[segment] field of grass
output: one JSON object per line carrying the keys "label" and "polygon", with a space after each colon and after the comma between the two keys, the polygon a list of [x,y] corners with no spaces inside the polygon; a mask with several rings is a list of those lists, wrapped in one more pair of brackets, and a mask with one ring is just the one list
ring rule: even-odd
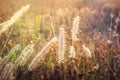
{"label": "field of grass", "polygon": [[119,0],[61,0],[13,0],[3,0],[5,1],[0,0],[0,80],[120,80],[120,11]]}

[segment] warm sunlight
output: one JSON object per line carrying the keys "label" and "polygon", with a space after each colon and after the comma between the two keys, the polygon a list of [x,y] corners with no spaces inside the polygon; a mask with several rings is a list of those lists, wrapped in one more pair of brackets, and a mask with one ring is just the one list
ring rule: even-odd
{"label": "warm sunlight", "polygon": [[120,0],[0,0],[0,80],[120,80]]}

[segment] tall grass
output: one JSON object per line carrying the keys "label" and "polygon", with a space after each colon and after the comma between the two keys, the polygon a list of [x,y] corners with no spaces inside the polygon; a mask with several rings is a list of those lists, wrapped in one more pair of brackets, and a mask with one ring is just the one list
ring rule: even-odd
{"label": "tall grass", "polygon": [[14,64],[10,62],[4,67],[4,68],[0,76],[0,80],[7,80],[9,77],[9,80],[11,80],[16,79],[12,76],[14,75],[12,74],[11,73],[14,67]]}
{"label": "tall grass", "polygon": [[42,32],[42,16],[38,17],[40,16],[36,16],[36,29],[35,27],[36,30],[35,31],[36,37],[39,37],[39,33]]}
{"label": "tall grass", "polygon": [[21,17],[23,13],[27,11],[29,9],[30,5],[27,5],[23,7],[10,18],[11,19],[7,21],[0,24],[0,26],[3,26],[1,30],[0,31],[0,35],[4,32],[13,24]]}
{"label": "tall grass", "polygon": [[[79,24],[80,22],[80,18],[79,16],[75,17],[72,24],[71,35],[67,34],[67,38],[65,32],[65,28],[60,28],[59,32],[58,37],[55,37],[54,29],[53,20],[52,22],[52,18],[50,15],[50,19],[52,30],[52,34],[53,32],[54,36],[50,41],[46,40],[43,38],[41,38],[41,42],[40,44],[42,44],[42,40],[45,44],[47,41],[47,43],[41,50],[42,51],[37,50],[38,48],[41,49],[40,45],[36,43],[36,44],[28,43],[27,39],[22,39],[27,37],[22,37],[20,36],[23,42],[21,43],[26,43],[28,44],[24,49],[20,51],[20,54],[16,54],[16,52],[20,46],[18,45],[13,48],[8,54],[0,60],[0,80],[12,80],[17,79],[24,80],[28,79],[29,80],[76,80],[119,80],[120,76],[119,75],[120,70],[119,72],[120,67],[119,63],[119,52],[115,51],[118,49],[120,50],[120,36],[118,33],[118,28],[120,20],[119,21],[120,16],[116,16],[112,13],[110,17],[111,19],[111,23],[109,28],[108,43],[102,43],[101,39],[95,42],[89,43],[84,37],[86,38],[86,35],[82,36],[82,33],[78,35],[80,26]],[[38,41],[39,35],[39,30],[43,31],[42,30],[42,25],[42,17],[36,16],[35,36],[34,34],[34,36]],[[20,14],[19,13],[10,19],[13,23],[16,22],[11,20],[12,19],[13,19],[17,20],[16,16],[21,14],[22,14],[20,11]],[[49,30],[47,29],[43,32],[44,36],[45,36],[49,34]],[[93,47],[95,48],[94,52],[91,50],[92,46],[92,43],[94,43],[93,45],[98,45]],[[34,50],[37,53],[34,57],[32,54]],[[2,26],[9,23],[9,21],[1,24]],[[81,41],[79,40],[78,36],[81,36]],[[66,44],[71,48],[67,47],[65,42],[69,42]],[[57,61],[56,59],[56,55],[53,54],[57,53]],[[8,29],[4,29],[4,30],[1,34],[5,31]],[[20,33],[20,35],[24,35],[24,33]],[[84,43],[84,44],[80,42],[82,41],[83,39]],[[29,56],[33,56],[32,60]],[[58,46],[58,49],[59,50],[53,48],[57,48],[56,46]],[[65,49],[69,49],[68,51],[65,51]],[[51,55],[46,53],[52,53]],[[58,41],[57,45],[56,44],[57,40]],[[69,59],[67,54],[69,54]],[[93,56],[94,58],[96,60],[93,60]],[[21,70],[23,69],[21,68],[27,68],[25,69]],[[35,38],[35,43],[36,41],[36,39]],[[55,44],[55,47],[53,46]],[[26,32],[27,34],[27,29]],[[29,62],[27,61],[30,60]],[[27,64],[28,66],[25,65]]]}
{"label": "tall grass", "polygon": [[[25,65],[27,61],[30,57],[33,51],[34,44],[33,46],[33,44],[29,44],[31,45],[26,46],[23,50],[21,54],[19,56],[14,62],[15,63],[11,62],[7,63],[7,64],[4,68],[2,72],[1,76],[4,76],[1,78],[6,79],[10,79],[10,80],[14,79],[16,75],[13,74],[15,74],[17,69],[21,66],[25,66]],[[6,70],[6,68],[7,68],[7,69]],[[6,74],[6,72],[7,72],[7,73]]]}
{"label": "tall grass", "polygon": [[18,66],[16,67],[20,66],[24,66],[28,59],[31,55],[34,49],[34,45],[33,44],[29,44],[31,45],[26,46],[18,58],[15,62],[15,66]]}
{"label": "tall grass", "polygon": [[74,45],[77,40],[78,42],[78,38],[79,26],[80,18],[81,17],[77,16],[73,19],[73,22],[71,32],[72,36],[71,34],[72,44],[70,47],[70,49],[69,53],[70,53],[69,57],[74,58],[76,57],[76,53]]}
{"label": "tall grass", "polygon": [[80,17],[78,16],[74,18],[73,22],[73,26],[71,30],[72,34],[72,36],[71,37],[73,42],[78,40],[78,37],[77,36],[79,31],[79,27]]}
{"label": "tall grass", "polygon": [[49,14],[51,25],[52,30],[54,37],[55,35],[55,31],[53,23],[52,18],[50,14],[49,12]]}
{"label": "tall grass", "polygon": [[10,62],[10,60],[13,54],[14,56],[16,50],[17,51],[19,49],[20,45],[19,44],[17,45],[13,48],[11,50],[8,54],[9,55],[7,55],[3,58],[1,59],[0,64],[0,73],[1,73],[3,69],[8,62]]}
{"label": "tall grass", "polygon": [[58,62],[60,63],[64,62],[65,49],[65,37],[64,32],[65,34],[64,29],[65,28],[60,28],[59,36],[58,45]]}
{"label": "tall grass", "polygon": [[52,45],[57,41],[57,37],[55,37],[51,39],[43,48],[38,54],[34,57],[29,66],[29,70],[32,70],[36,68],[36,66],[37,68],[40,62],[40,60],[45,54],[49,49],[51,46]]}

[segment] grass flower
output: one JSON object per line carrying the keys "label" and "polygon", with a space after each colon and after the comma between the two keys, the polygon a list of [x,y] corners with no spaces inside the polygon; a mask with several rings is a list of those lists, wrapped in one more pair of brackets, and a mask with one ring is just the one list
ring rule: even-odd
{"label": "grass flower", "polygon": [[20,65],[24,66],[27,60],[32,53],[33,51],[34,46],[35,45],[31,44],[27,46],[26,46],[18,58],[15,62],[16,67],[17,66],[21,66]]}
{"label": "grass flower", "polygon": [[64,55],[65,51],[64,53],[65,49],[65,41],[64,32],[64,28],[60,28],[59,36],[58,45],[58,50],[59,48],[58,53],[58,57],[59,63],[62,63],[64,60]]}
{"label": "grass flower", "polygon": [[90,49],[88,48],[83,44],[82,47],[83,45],[83,49],[85,53],[85,55],[84,56],[88,58],[91,58],[92,56]]}
{"label": "grass flower", "polygon": [[13,48],[11,50],[8,54],[9,55],[7,55],[3,58],[1,59],[0,64],[0,74],[6,64],[9,62],[13,54],[15,54],[15,50],[16,51],[19,49],[20,45],[19,44],[17,45]]}
{"label": "grass flower", "polygon": [[32,70],[36,68],[37,66],[38,65],[39,65],[41,57],[43,57],[48,50],[51,46],[53,44],[57,41],[57,37],[52,38],[46,45],[45,45],[41,51],[42,52],[39,52],[31,62],[29,66],[29,70]]}
{"label": "grass flower", "polygon": [[[11,63],[13,62],[6,63],[8,64],[4,66],[6,67],[4,67],[2,72],[0,76],[1,76],[1,79],[6,79],[4,80],[9,79],[13,79],[13,77],[14,79],[13,74],[19,66],[22,66],[20,65],[24,66],[27,60],[33,51],[33,49],[34,45],[32,44],[30,45],[29,45],[26,47],[25,48],[22,52],[21,54],[15,62],[15,64]],[[13,52],[13,51],[12,50],[12,52]]]}
{"label": "grass flower", "polygon": [[118,24],[120,20],[118,16],[115,20],[115,23]]}
{"label": "grass flower", "polygon": [[71,30],[72,34],[72,41],[77,41],[78,40],[77,36],[79,28],[79,24],[80,18],[78,15],[75,19],[74,17],[73,24],[73,26]]}
{"label": "grass flower", "polygon": [[110,17],[113,18],[114,16],[113,12],[112,14],[111,12]]}
{"label": "grass flower", "polygon": [[114,30],[113,32],[113,37],[119,37],[119,33],[118,35]]}
{"label": "grass flower", "polygon": [[94,72],[98,70],[99,68],[99,64],[96,64],[96,65],[92,67],[92,72]]}
{"label": "grass flower", "polygon": [[12,25],[21,17],[23,13],[29,9],[30,5],[26,5],[28,6],[25,6],[22,8],[11,17],[10,20],[7,21],[0,24],[0,26],[3,26],[1,30],[0,31],[0,35],[4,32]]}
{"label": "grass flower", "polygon": [[71,58],[75,58],[76,56],[75,50],[74,46],[70,46],[70,52],[68,53],[70,53],[69,57]]}
{"label": "grass flower", "polygon": [[4,67],[4,68],[0,76],[0,80],[8,80],[8,78],[9,78],[12,71],[14,67],[14,64],[10,62]]}

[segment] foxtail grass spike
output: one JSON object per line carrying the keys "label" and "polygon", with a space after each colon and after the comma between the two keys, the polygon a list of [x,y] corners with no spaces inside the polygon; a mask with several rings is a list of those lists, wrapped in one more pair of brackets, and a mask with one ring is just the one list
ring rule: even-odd
{"label": "foxtail grass spike", "polygon": [[18,58],[15,62],[15,66],[24,66],[29,56],[32,54],[34,46],[35,45],[31,44],[27,46],[26,46]]}
{"label": "foxtail grass spike", "polygon": [[7,21],[0,24],[1,27],[2,25],[2,29],[0,31],[0,35],[4,32],[12,25],[21,17],[23,13],[27,11],[29,9],[30,5],[27,5],[23,7],[10,18],[11,19]]}
{"label": "foxtail grass spike", "polygon": [[20,45],[19,44],[17,45],[13,48],[11,50],[8,54],[8,55],[5,56],[0,62],[0,73],[1,73],[4,67],[10,60],[10,59],[16,50],[17,51],[19,49]]}
{"label": "foxtail grass spike", "polygon": [[77,36],[79,28],[79,24],[80,18],[78,15],[75,19],[74,17],[73,24],[73,26],[71,32],[72,32],[72,36],[70,37],[72,37],[72,41],[77,41],[78,40]]}
{"label": "foxtail grass spike", "polygon": [[64,62],[64,58],[65,48],[65,41],[64,32],[64,28],[60,28],[59,36],[58,45],[58,62],[60,63]]}
{"label": "foxtail grass spike", "polygon": [[70,52],[68,53],[70,53],[69,57],[71,58],[75,58],[76,56],[75,50],[74,46],[70,46]]}
{"label": "foxtail grass spike", "polygon": [[37,66],[38,65],[39,65],[41,57],[43,57],[47,51],[48,51],[52,44],[53,46],[54,42],[55,44],[57,40],[57,37],[52,38],[46,45],[45,45],[41,51],[42,52],[39,52],[31,62],[29,66],[29,70],[32,70],[36,68]]}
{"label": "foxtail grass spike", "polygon": [[12,71],[14,67],[14,64],[10,62],[4,67],[4,68],[0,76],[0,80],[7,80]]}

